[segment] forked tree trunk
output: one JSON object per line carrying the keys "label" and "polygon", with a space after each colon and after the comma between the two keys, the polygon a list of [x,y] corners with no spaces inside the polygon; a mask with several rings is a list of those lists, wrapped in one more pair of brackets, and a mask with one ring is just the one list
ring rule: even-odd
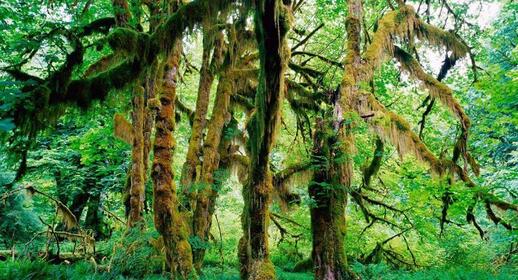
{"label": "forked tree trunk", "polygon": [[[201,171],[201,184],[205,188],[196,196],[196,206],[193,217],[192,230],[192,234],[204,242],[208,242],[209,233],[212,221],[212,216],[214,212],[214,206],[218,193],[215,184],[213,175],[219,166],[220,156],[218,152],[223,129],[227,118],[230,100],[230,96],[232,92],[232,84],[225,70],[220,77],[211,119],[209,123],[207,136],[204,143],[203,150],[203,161]],[[206,248],[193,248],[193,257],[195,268],[200,272]]]}
{"label": "forked tree trunk", "polygon": [[328,123],[321,119],[317,119],[317,124],[315,129],[314,144],[312,155],[315,170],[313,179],[308,189],[310,196],[315,203],[310,209],[313,244],[312,258],[314,267],[315,279],[320,280],[333,280],[350,279],[347,268],[347,262],[345,253],[344,242],[346,231],[345,211],[347,203],[347,193],[345,188],[340,182],[340,167],[335,163],[341,155],[340,149],[337,146],[337,136],[333,131]]}
{"label": "forked tree trunk", "polygon": [[178,210],[178,200],[176,194],[176,189],[172,167],[173,159],[173,153],[175,146],[175,141],[173,133],[175,124],[175,109],[176,87],[179,63],[181,52],[182,42],[179,38],[173,45],[173,49],[168,56],[164,73],[160,95],[160,106],[156,117],[155,126],[156,132],[154,146],[154,159],[152,168],[153,190],[154,203],[153,206],[155,227],[162,237],[164,242],[167,264],[170,269],[173,276],[178,275],[184,278],[188,278],[192,271],[192,258],[191,247],[188,241],[188,231],[187,226],[184,221]]}
{"label": "forked tree trunk", "polygon": [[[202,152],[202,148],[203,132],[205,128],[211,87],[214,79],[214,73],[213,64],[217,61],[219,62],[221,55],[221,43],[214,43],[214,35],[212,30],[214,27],[208,18],[203,24],[203,48],[202,63],[200,71],[200,77],[198,89],[198,94],[191,131],[191,134],[185,162],[182,169],[181,180],[180,180],[182,191],[186,200],[184,206],[189,210],[193,210],[195,206],[196,192],[192,189],[192,184],[200,174],[196,174],[196,170],[199,170],[201,164],[200,159]],[[214,54],[211,64],[211,53],[214,48]]]}
{"label": "forked tree trunk", "polygon": [[269,165],[269,155],[275,141],[275,136],[280,120],[281,108],[284,92],[284,74],[290,54],[285,37],[290,27],[291,15],[291,1],[271,0],[257,0],[255,11],[255,30],[260,52],[260,66],[259,83],[256,95],[256,111],[247,128],[250,136],[249,144],[251,159],[249,178],[243,189],[243,195],[245,204],[242,217],[243,229],[243,236],[239,243],[239,257],[241,265],[240,271],[242,279],[275,279],[275,269],[269,258],[268,240],[269,206],[271,201],[272,183],[272,176]]}

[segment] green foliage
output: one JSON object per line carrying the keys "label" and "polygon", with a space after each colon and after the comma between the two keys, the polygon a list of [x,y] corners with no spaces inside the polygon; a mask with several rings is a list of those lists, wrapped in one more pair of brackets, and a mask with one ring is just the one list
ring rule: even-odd
{"label": "green foliage", "polygon": [[113,245],[113,253],[111,261],[112,270],[109,273],[115,277],[122,276],[129,278],[142,278],[149,274],[160,273],[165,262],[164,257],[160,252],[161,248],[152,246],[152,240],[158,240],[158,235],[155,231],[147,232],[143,232],[137,227],[131,229],[126,233],[120,236],[118,240]]}
{"label": "green foliage", "polygon": [[77,263],[72,266],[54,265],[50,265],[47,263],[40,261],[19,260],[14,262],[10,261],[5,262],[0,268],[0,279],[4,280],[17,279],[25,279],[29,280],[36,279],[76,280],[84,280],[89,279],[93,280],[98,279],[111,279],[108,277],[94,274],[95,271],[93,266],[89,263],[85,262],[81,262]]}
{"label": "green foliage", "polygon": [[460,266],[455,266],[439,267],[412,272],[400,270],[393,270],[385,264],[363,265],[359,263],[356,263],[352,266],[354,271],[364,279],[383,279],[394,280],[398,279],[409,280],[439,280],[488,280],[492,279],[505,280],[515,279],[516,275],[516,269],[509,266],[502,268],[499,272],[495,273],[486,270],[472,269],[466,269],[466,267]]}
{"label": "green foliage", "polygon": [[35,233],[41,230],[41,224],[34,212],[28,206],[23,191],[14,192],[14,193],[0,186],[0,197],[8,196],[6,198],[0,200],[0,240],[1,240],[12,247],[15,243],[28,241]]}

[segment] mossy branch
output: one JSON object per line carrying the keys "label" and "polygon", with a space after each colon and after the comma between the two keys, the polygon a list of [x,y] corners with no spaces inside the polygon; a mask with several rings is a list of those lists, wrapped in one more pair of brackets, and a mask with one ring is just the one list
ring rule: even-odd
{"label": "mossy branch", "polygon": [[454,98],[452,90],[446,85],[425,72],[416,59],[404,50],[394,45],[394,56],[401,64],[402,68],[414,77],[422,82],[424,87],[428,89],[432,97],[437,99],[454,114],[461,124],[463,130],[468,130],[470,126],[470,122],[469,118],[464,111],[458,101]]}
{"label": "mossy branch", "polygon": [[364,119],[379,137],[380,136],[383,140],[388,141],[394,145],[401,156],[408,154],[413,154],[419,160],[429,164],[434,173],[441,174],[444,172],[444,167],[436,157],[420,139],[417,134],[413,132],[409,123],[403,118],[387,109],[369,93],[364,93],[358,97],[357,105],[354,109],[361,115],[365,115],[372,116]]}
{"label": "mossy branch", "polygon": [[364,53],[364,63],[361,71],[365,77],[365,80],[370,80],[373,74],[374,69],[376,69],[387,59],[391,57],[394,50],[394,38],[406,39],[411,42],[415,38],[425,41],[434,46],[445,46],[452,54],[455,59],[462,58],[469,52],[468,46],[454,33],[445,31],[441,29],[426,23],[420,19],[411,6],[407,5],[402,5],[399,10],[392,11],[383,16],[378,23],[379,28],[374,34],[372,38],[372,42]]}
{"label": "mossy branch", "polygon": [[[74,49],[67,57],[62,68],[44,81],[26,91],[29,101],[34,106],[27,106],[27,104],[17,104],[16,108],[8,114],[15,116],[15,124],[21,129],[21,133],[27,135],[35,135],[36,132],[49,126],[64,112],[63,108],[72,105],[76,105],[84,108],[89,107],[94,100],[103,100],[111,90],[120,89],[136,80],[145,69],[161,54],[165,54],[171,51],[173,42],[182,35],[185,30],[190,29],[203,20],[204,16],[210,11],[217,11],[229,6],[236,1],[210,0],[197,0],[184,5],[179,10],[173,14],[150,35],[125,28],[117,28],[112,34],[108,35],[107,40],[115,51],[122,51],[129,53],[123,61],[114,60],[109,67],[103,67],[107,70],[85,79],[71,80],[72,70],[83,62],[83,50],[77,35],[67,31],[65,35],[69,37]],[[95,29],[88,28],[78,33],[89,34]],[[112,24],[110,19],[105,22],[95,23],[95,25],[106,26],[107,23]],[[39,122],[33,123],[36,118]],[[32,111],[27,109],[33,107]],[[106,30],[101,28],[96,30]],[[35,112],[36,108],[40,112]]]}

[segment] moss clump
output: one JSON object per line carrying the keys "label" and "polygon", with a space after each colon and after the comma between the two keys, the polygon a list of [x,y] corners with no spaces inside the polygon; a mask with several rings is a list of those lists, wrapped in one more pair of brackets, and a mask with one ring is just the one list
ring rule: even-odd
{"label": "moss clump", "polygon": [[253,261],[250,266],[250,270],[249,277],[248,279],[261,280],[271,280],[276,279],[275,272],[275,268],[271,261],[267,260],[260,260],[258,261]]}

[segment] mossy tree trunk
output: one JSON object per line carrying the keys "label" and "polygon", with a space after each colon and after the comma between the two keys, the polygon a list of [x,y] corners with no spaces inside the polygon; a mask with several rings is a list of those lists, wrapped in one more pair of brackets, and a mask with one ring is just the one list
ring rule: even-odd
{"label": "mossy tree trunk", "polygon": [[87,206],[88,206],[88,210],[86,214],[85,221],[84,225],[85,229],[90,229],[93,231],[95,239],[102,239],[108,237],[109,233],[106,227],[106,225],[103,219],[104,215],[101,209],[102,205],[101,198],[101,189],[97,188],[91,192],[94,192],[90,196]]}
{"label": "mossy tree trunk", "polygon": [[340,176],[341,171],[339,162],[342,155],[340,147],[338,145],[338,139],[336,133],[328,121],[320,118],[317,122],[315,130],[314,143],[312,154],[313,161],[312,164],[315,170],[313,179],[308,189],[309,194],[314,203],[310,209],[313,244],[312,257],[315,275],[315,279],[322,280],[336,279],[337,280],[350,278],[348,273],[344,242],[346,231],[346,227],[345,212],[347,204],[347,192],[341,182]]}
{"label": "mossy tree trunk", "polygon": [[280,120],[282,102],[284,94],[284,75],[287,63],[290,54],[285,37],[290,27],[291,15],[291,1],[269,0],[257,0],[255,4],[255,29],[260,55],[260,67],[259,82],[255,101],[256,111],[247,128],[250,136],[248,145],[250,150],[251,160],[249,178],[243,189],[243,195],[245,203],[242,215],[243,235],[239,243],[239,256],[241,267],[240,271],[242,279],[275,279],[275,269],[269,258],[268,239],[269,209],[272,189],[272,176],[269,164],[269,155],[275,141],[275,136]]}
{"label": "mossy tree trunk", "polygon": [[145,194],[145,178],[144,174],[145,170],[144,155],[144,133],[143,135],[145,118],[144,97],[144,88],[135,85],[133,96],[132,127],[133,142],[132,145],[131,180],[129,192],[129,202],[128,227],[143,226],[143,214]]}
{"label": "mossy tree trunk", "polygon": [[76,218],[78,220],[80,219],[84,209],[85,208],[90,197],[90,193],[87,192],[89,191],[82,190],[77,193],[76,193],[72,199],[72,202],[69,208]]}
{"label": "mossy tree trunk", "polygon": [[314,268],[315,279],[350,279],[355,277],[348,269],[344,241],[346,234],[346,225],[345,212],[347,204],[348,195],[353,177],[352,157],[354,150],[353,119],[352,100],[359,90],[358,86],[360,77],[358,71],[361,65],[360,47],[361,37],[361,21],[363,9],[361,0],[348,0],[348,16],[346,21],[347,39],[347,55],[345,59],[345,73],[337,95],[331,98],[333,109],[332,115],[328,119],[333,123],[317,119],[313,153],[314,158],[322,162],[316,162],[316,169],[313,182],[309,187],[309,195],[316,202],[311,211],[313,246],[312,256]]}
{"label": "mossy tree trunk", "polygon": [[143,133],[144,148],[143,149],[143,160],[144,168],[143,172],[144,182],[144,211],[148,213],[149,207],[149,203],[151,195],[151,191],[148,186],[148,179],[150,163],[149,159],[152,143],[152,139],[151,139],[154,123],[156,116],[156,89],[158,69],[158,63],[154,63],[151,67],[147,75],[147,79],[145,85],[145,101]]}
{"label": "mossy tree trunk", "polygon": [[[146,122],[145,99],[145,93],[143,88],[136,82],[133,88],[132,105],[131,120],[132,118],[131,129],[131,141],[132,141],[131,162],[130,168],[125,186],[124,200],[124,204],[126,208],[127,222],[129,228],[134,227],[138,225],[143,226],[143,212],[145,200],[145,173],[147,168],[147,164],[145,158],[145,148],[144,127]],[[115,21],[117,27],[130,27],[131,14],[127,0],[112,0],[112,4]]]}
{"label": "mossy tree trunk", "polygon": [[[192,189],[192,184],[200,174],[196,174],[200,168],[201,163],[203,132],[206,126],[206,121],[209,102],[210,92],[214,80],[215,74],[216,66],[221,63],[223,38],[218,38],[219,42],[215,42],[214,28],[216,28],[212,20],[210,20],[211,16],[203,22],[203,46],[202,63],[200,71],[200,77],[198,89],[198,93],[191,131],[191,134],[185,162],[182,169],[181,179],[180,181],[183,193],[186,199],[184,205],[187,210],[193,210],[195,206],[196,195],[196,191]],[[211,61],[211,52],[213,54]]]}
{"label": "mossy tree trunk", "polygon": [[175,139],[173,134],[175,123],[175,106],[177,75],[178,75],[182,44],[181,38],[175,40],[173,48],[168,55],[164,71],[163,80],[161,85],[160,100],[160,106],[157,113],[155,124],[154,160],[152,168],[153,190],[154,203],[153,206],[155,227],[162,237],[164,242],[167,264],[170,269],[173,276],[178,275],[184,278],[188,278],[192,271],[192,258],[191,247],[188,241],[188,230],[184,220],[178,210],[178,200],[176,194],[176,189],[172,167],[173,157],[173,153],[175,146]]}
{"label": "mossy tree trunk", "polygon": [[[192,234],[204,242],[208,242],[209,233],[212,222],[212,217],[214,212],[215,202],[219,191],[218,187],[220,182],[215,182],[214,173],[219,168],[220,157],[218,150],[222,136],[223,129],[228,115],[228,110],[230,102],[230,97],[232,93],[232,84],[227,71],[224,71],[220,77],[211,119],[209,123],[207,136],[203,146],[203,161],[201,170],[200,183],[203,188],[200,193],[196,196],[196,206],[193,217],[192,230]],[[203,245],[201,248],[193,248],[193,255],[195,268],[200,272],[206,249]]]}
{"label": "mossy tree trunk", "polygon": [[120,27],[124,27],[129,26],[131,17],[131,14],[129,8],[128,2],[125,0],[112,0],[113,14],[114,12],[116,25]]}

